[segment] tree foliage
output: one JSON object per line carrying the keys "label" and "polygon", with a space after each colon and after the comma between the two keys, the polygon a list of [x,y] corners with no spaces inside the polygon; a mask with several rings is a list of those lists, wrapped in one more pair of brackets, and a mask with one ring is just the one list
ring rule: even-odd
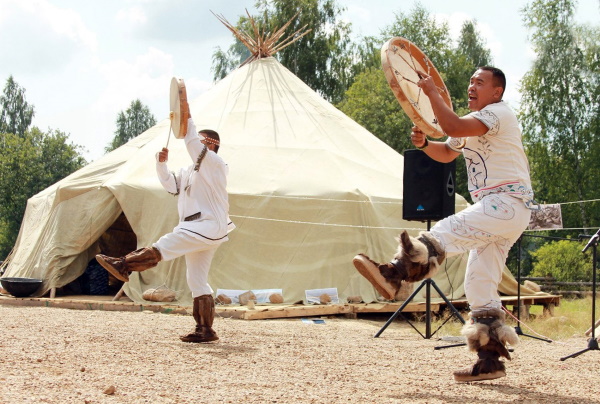
{"label": "tree foliage", "polygon": [[540,277],[553,276],[557,281],[566,282],[589,281],[592,277],[592,260],[589,254],[582,254],[582,244],[574,241],[562,240],[548,243],[542,246],[531,254],[534,259],[533,268],[531,276]]}
{"label": "tree foliage", "polygon": [[143,104],[138,98],[137,100],[132,101],[128,109],[124,113],[123,111],[119,112],[116,122],[117,126],[114,137],[110,144],[106,147],[105,151],[108,152],[114,150],[142,133],[156,124],[156,120],[150,111],[148,107]]}
{"label": "tree foliage", "polygon": [[7,80],[3,93],[0,97],[0,133],[11,133],[19,135],[23,135],[31,124],[34,114],[34,107],[26,102],[25,89],[21,87],[16,83],[11,75]]}
{"label": "tree foliage", "polygon": [[358,75],[354,83],[346,93],[346,99],[337,105],[340,110],[364,127],[395,150],[401,153],[408,148],[413,148],[408,135],[412,124],[408,117],[399,110],[400,106],[389,86],[381,68],[371,67]]}
{"label": "tree foliage", "polygon": [[11,250],[19,231],[28,199],[53,184],[85,165],[87,161],[80,155],[81,147],[67,143],[67,134],[57,130],[51,130],[47,133],[41,132],[38,128],[34,127],[21,136],[10,133],[0,133],[0,190],[0,221],[0,258],[5,257]]}
{"label": "tree foliage", "polygon": [[583,201],[597,198],[597,175],[600,168],[600,139],[597,135],[600,125],[599,54],[600,34],[598,28],[577,26],[573,20],[574,0],[535,0],[524,9],[524,22],[531,31],[531,42],[537,56],[531,68],[522,79],[522,101],[520,115],[530,163],[534,188],[537,200],[555,203],[580,202],[563,208],[563,222],[566,227],[587,227],[600,219],[600,209],[591,205],[586,205]]}
{"label": "tree foliage", "polygon": [[464,115],[469,112],[468,105],[468,96],[467,87],[471,77],[477,67],[484,66],[492,64],[491,52],[485,45],[474,21],[465,21],[462,26],[460,35],[456,46],[450,56],[448,69],[445,73],[445,83],[452,97],[454,108],[458,115]]}
{"label": "tree foliage", "polygon": [[[298,13],[298,15],[286,30],[285,36],[292,34],[305,26],[311,31],[293,44],[285,48],[274,55],[281,63],[310,87],[329,101],[335,103],[341,100],[352,79],[351,56],[350,24],[343,22],[340,18],[343,9],[336,4],[335,0],[297,0],[292,2],[285,0],[257,0],[256,6],[260,16],[252,17],[265,32],[273,32],[284,25]],[[246,59],[249,53],[245,46],[236,40],[227,53],[218,48],[213,55],[213,69],[215,80],[220,79]],[[248,18],[241,16],[236,27],[246,32],[252,32]]]}

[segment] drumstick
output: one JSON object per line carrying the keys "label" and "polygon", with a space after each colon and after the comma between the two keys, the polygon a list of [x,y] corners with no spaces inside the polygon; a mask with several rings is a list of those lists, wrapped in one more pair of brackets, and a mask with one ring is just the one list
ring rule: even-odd
{"label": "drumstick", "polygon": [[165,147],[166,148],[168,148],[168,145],[170,140],[170,136],[172,128],[171,122],[173,118],[173,113],[171,110],[169,117],[170,115],[170,120],[169,127],[167,143]]}
{"label": "drumstick", "polygon": [[169,129],[167,142],[165,148],[168,148],[169,141],[170,141],[171,128],[169,125]]}

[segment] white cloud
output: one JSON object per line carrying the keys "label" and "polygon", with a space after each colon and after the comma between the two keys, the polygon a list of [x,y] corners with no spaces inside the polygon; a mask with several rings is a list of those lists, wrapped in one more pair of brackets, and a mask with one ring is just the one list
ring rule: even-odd
{"label": "white cloud", "polygon": [[348,23],[352,23],[353,36],[359,36],[372,35],[375,33],[369,31],[364,33],[364,28],[369,29],[369,26],[372,25],[372,16],[369,10],[360,5],[351,3],[347,5],[347,8],[342,19],[343,22]]}
{"label": "white cloud", "polygon": [[[473,16],[463,12],[455,12],[450,14],[445,14],[439,13],[435,14],[436,20],[447,22],[449,27],[451,37],[454,41],[458,40],[463,25],[466,21],[473,20]],[[502,42],[497,38],[493,29],[489,24],[480,22],[475,20],[476,25],[475,27],[482,37],[484,45],[491,50],[492,55],[501,55],[503,50]]]}
{"label": "white cloud", "polygon": [[116,16],[116,20],[122,23],[126,26],[134,26],[143,25],[149,20],[143,8],[138,6],[134,6],[126,9],[122,9],[117,12]]}
{"label": "white cloud", "polygon": [[115,114],[129,105],[131,101],[138,98],[147,104],[158,98],[164,100],[167,96],[168,84],[173,74],[174,68],[173,56],[155,48],[149,48],[147,52],[136,57],[132,61],[120,59],[111,61],[100,66],[99,71],[106,83],[101,94],[94,104],[94,109],[103,110],[112,110]]}
{"label": "white cloud", "polygon": [[31,73],[46,72],[59,69],[70,62],[74,58],[79,55],[85,54],[89,57],[93,57],[97,49],[97,40],[95,34],[87,28],[80,15],[72,10],[57,7],[45,0],[26,1],[6,0],[2,2],[2,17],[0,21],[0,53],[12,57],[4,57],[0,73],[9,74],[14,71]]}

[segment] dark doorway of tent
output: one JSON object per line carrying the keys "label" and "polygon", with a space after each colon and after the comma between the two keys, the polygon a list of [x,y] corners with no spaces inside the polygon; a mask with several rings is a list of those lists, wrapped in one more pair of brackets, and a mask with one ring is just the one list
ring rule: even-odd
{"label": "dark doorway of tent", "polygon": [[[115,278],[111,275],[93,258],[88,264],[83,274],[72,282],[56,290],[56,295],[107,295],[114,296],[121,289],[123,282]],[[119,257],[123,256],[137,248],[137,238],[130,224],[124,214],[122,213],[98,240],[100,253],[115,257]]]}

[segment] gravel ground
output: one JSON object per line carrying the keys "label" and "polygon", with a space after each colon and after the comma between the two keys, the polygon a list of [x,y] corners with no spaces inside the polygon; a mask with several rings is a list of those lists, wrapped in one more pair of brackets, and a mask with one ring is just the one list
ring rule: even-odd
{"label": "gravel ground", "polygon": [[564,361],[560,358],[586,348],[589,344],[583,335],[551,343],[523,337],[513,353],[513,360],[507,363],[507,377],[492,381],[455,384],[451,371],[471,364],[476,356],[462,347],[434,350],[448,343],[433,339],[424,339],[404,321],[392,324],[378,339],[372,336],[384,325],[384,319],[368,317],[359,319],[325,318],[323,324],[306,323],[298,319],[249,321],[217,318],[214,327],[222,339],[215,344],[188,344],[179,341],[178,336],[192,329],[192,316],[143,312],[125,312],[78,310],[37,307],[0,306],[2,337],[0,344],[0,403],[468,403],[506,403],[516,401],[528,403],[600,403],[600,352],[594,350]]}

